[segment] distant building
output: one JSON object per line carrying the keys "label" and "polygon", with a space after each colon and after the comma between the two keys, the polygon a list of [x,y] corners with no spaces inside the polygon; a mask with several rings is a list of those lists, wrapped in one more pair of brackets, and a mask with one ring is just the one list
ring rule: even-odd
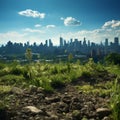
{"label": "distant building", "polygon": [[120,38],[116,37],[114,39],[114,45],[117,46],[119,45],[119,39]]}
{"label": "distant building", "polygon": [[88,47],[90,47],[90,40],[88,40]]}
{"label": "distant building", "polygon": [[83,42],[83,46],[84,46],[88,45],[86,43],[86,38],[84,38]]}
{"label": "distant building", "polygon": [[45,41],[45,46],[48,46],[48,40]]}
{"label": "distant building", "polygon": [[63,47],[63,42],[64,42],[62,37],[60,37],[60,47]]}
{"label": "distant building", "polygon": [[52,47],[53,45],[52,41],[51,40],[50,38],[49,41],[49,47]]}
{"label": "distant building", "polygon": [[108,47],[108,39],[106,37],[105,42],[105,47]]}

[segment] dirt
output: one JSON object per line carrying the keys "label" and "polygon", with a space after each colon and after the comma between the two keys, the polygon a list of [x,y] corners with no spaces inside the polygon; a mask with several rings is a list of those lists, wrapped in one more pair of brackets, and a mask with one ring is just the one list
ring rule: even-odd
{"label": "dirt", "polygon": [[[81,77],[72,83],[66,85],[65,87],[58,89],[55,90],[54,93],[46,93],[42,88],[38,88],[34,86],[32,86],[28,89],[21,89],[16,87],[12,89],[12,90],[9,94],[10,102],[9,106],[5,109],[0,111],[0,120],[112,120],[111,115],[111,110],[109,109],[109,105],[108,105],[110,101],[108,96],[100,96],[92,93],[86,94],[76,88],[76,85],[80,85],[85,84],[90,82],[90,79],[97,79],[92,77],[85,81],[88,78],[82,77]],[[113,78],[109,74],[107,77],[104,77],[104,80],[109,80]],[[101,77],[96,76],[98,77],[96,78],[101,81]]]}

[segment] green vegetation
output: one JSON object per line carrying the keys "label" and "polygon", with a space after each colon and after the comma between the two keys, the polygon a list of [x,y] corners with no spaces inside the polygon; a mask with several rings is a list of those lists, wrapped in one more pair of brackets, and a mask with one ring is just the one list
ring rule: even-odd
{"label": "green vegetation", "polygon": [[32,51],[29,47],[28,49],[27,47],[25,55],[28,61],[30,62],[32,59]]}
{"label": "green vegetation", "polygon": [[108,55],[108,57],[107,55],[105,59],[108,64],[111,63],[116,65],[120,65],[120,54],[116,53],[112,53]]}
{"label": "green vegetation", "polygon": [[118,84],[118,80],[116,79],[114,82],[114,86],[113,84],[111,95],[110,106],[112,110],[112,115],[114,116],[112,116],[114,120],[120,120],[120,84]]}
{"label": "green vegetation", "polygon": [[[43,88],[45,92],[54,92],[54,90],[65,87],[67,83],[73,83],[77,81],[81,82],[80,81],[79,78],[83,78],[85,83],[86,84],[76,85],[76,86],[80,92],[81,91],[86,94],[91,94],[98,95],[102,97],[106,96],[110,97],[110,106],[112,110],[114,120],[119,120],[120,118],[120,114],[119,116],[120,110],[119,111],[120,105],[120,84],[119,86],[120,80],[119,82],[120,74],[120,66],[115,64],[117,63],[112,61],[110,61],[114,64],[108,64],[105,66],[99,63],[95,63],[91,57],[84,65],[79,61],[78,59],[76,63],[71,62],[73,57],[71,53],[70,56],[69,54],[68,61],[63,63],[63,62],[56,63],[38,62],[34,63],[31,61],[32,57],[32,52],[29,48],[26,51],[26,56],[29,62],[29,63],[23,65],[16,61],[12,63],[5,63],[7,64],[0,63],[0,94],[7,93],[10,91],[13,86],[18,86],[24,88],[24,87],[28,87],[31,85],[38,87],[42,87]],[[110,74],[115,76],[119,79],[110,81],[106,81],[98,82],[101,81],[97,79],[98,77],[102,79],[103,75],[107,75],[105,74]],[[0,108],[4,107],[9,102],[3,104],[0,99]],[[110,58],[110,56],[109,55],[106,59]],[[74,114],[77,115],[76,111]]]}

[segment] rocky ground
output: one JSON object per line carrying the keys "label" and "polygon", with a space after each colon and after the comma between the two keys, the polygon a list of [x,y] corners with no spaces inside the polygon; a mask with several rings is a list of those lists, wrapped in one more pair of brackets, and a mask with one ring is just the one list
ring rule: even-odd
{"label": "rocky ground", "polygon": [[[109,96],[103,97],[98,95],[90,94],[86,94],[81,91],[77,90],[76,85],[81,84],[85,84],[79,81],[84,78],[79,78],[75,83],[67,84],[65,87],[58,89],[53,93],[45,93],[43,89],[32,86],[28,89],[23,89],[23,90],[17,87],[14,87],[9,94],[10,99],[10,103],[9,107],[5,109],[0,111],[0,120],[113,120],[110,118],[111,112],[111,111],[108,106],[109,100]],[[101,78],[100,76],[99,79]]]}

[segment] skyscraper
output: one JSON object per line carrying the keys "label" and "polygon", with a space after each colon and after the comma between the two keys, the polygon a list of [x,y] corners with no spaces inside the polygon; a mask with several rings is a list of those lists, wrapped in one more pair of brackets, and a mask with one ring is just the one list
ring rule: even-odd
{"label": "skyscraper", "polygon": [[119,39],[120,38],[116,37],[114,39],[114,45],[117,46],[119,45]]}
{"label": "skyscraper", "polygon": [[64,46],[63,45],[63,39],[64,38],[60,37],[60,47]]}
{"label": "skyscraper", "polygon": [[51,40],[50,38],[49,41],[49,47],[52,47],[53,45],[52,41]]}
{"label": "skyscraper", "polygon": [[109,46],[108,45],[108,39],[106,37],[105,42],[105,47]]}
{"label": "skyscraper", "polygon": [[45,41],[45,46],[48,46],[48,40]]}

